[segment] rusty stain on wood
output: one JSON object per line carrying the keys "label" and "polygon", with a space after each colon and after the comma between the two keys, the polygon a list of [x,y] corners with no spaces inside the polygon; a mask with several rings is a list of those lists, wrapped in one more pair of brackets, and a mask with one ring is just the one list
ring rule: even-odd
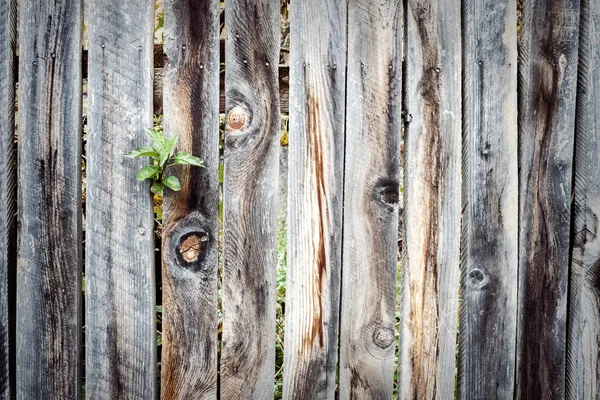
{"label": "rusty stain on wood", "polygon": [[401,347],[399,358],[399,385],[400,397],[430,399],[445,396],[454,387],[454,375],[452,367],[455,363],[456,333],[460,239],[460,139],[461,135],[460,44],[460,4],[412,0],[407,3],[407,83],[405,103],[412,118],[405,131],[405,155],[404,218],[406,234],[403,255]]}

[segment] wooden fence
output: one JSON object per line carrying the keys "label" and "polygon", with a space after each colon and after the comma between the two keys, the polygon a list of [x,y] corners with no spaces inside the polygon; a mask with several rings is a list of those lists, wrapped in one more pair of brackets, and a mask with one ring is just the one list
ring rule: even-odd
{"label": "wooden fence", "polygon": [[[600,390],[600,1],[588,0],[293,0],[290,13],[288,226],[283,389],[284,399],[389,399],[395,390],[400,399],[598,399]],[[87,51],[82,50],[83,0],[19,0],[0,0],[0,399],[200,399],[272,399],[274,395],[276,325],[276,246],[280,105],[289,101],[280,97],[279,50],[280,0],[225,0],[224,93],[227,125],[222,145],[219,131],[220,19],[219,0],[165,0],[163,109],[166,135],[180,134],[179,148],[203,159],[207,168],[177,168],[183,190],[164,193],[162,242],[155,241],[153,207],[148,184],[135,181],[136,171],[148,161],[123,158],[123,153],[149,142],[142,129],[153,126],[154,4],[147,0],[89,0]],[[156,333],[157,277],[162,287],[162,355],[157,353]],[[82,70],[88,78],[86,144],[82,140]],[[399,213],[403,232],[401,279],[397,280]],[[85,208],[82,204],[82,153],[85,157]],[[225,148],[221,189],[220,146]],[[223,222],[219,216],[221,190]]]}

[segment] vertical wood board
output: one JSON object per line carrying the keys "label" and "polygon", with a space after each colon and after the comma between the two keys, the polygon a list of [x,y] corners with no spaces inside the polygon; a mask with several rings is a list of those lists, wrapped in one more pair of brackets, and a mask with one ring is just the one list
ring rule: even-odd
{"label": "vertical wood board", "polygon": [[223,254],[223,339],[220,370],[220,397],[230,399],[246,398],[267,399],[273,398],[275,367],[275,338],[276,216],[276,201],[278,170],[279,132],[280,125],[278,79],[280,4],[278,0],[229,0],[225,3],[227,32],[226,53],[226,123],[225,142]]}
{"label": "vertical wood board", "polygon": [[519,56],[519,213],[519,275],[516,388],[516,398],[531,398],[536,397],[562,399],[565,393],[566,338],[571,200],[571,186],[574,138],[579,8],[579,0],[557,0],[553,1],[523,1]]}
{"label": "vertical wood board", "polygon": [[180,179],[182,191],[174,192],[165,188],[163,207],[163,287],[163,341],[161,393],[163,399],[217,399],[217,268],[219,224],[218,213],[219,191],[219,4],[217,0],[189,1],[166,0],[165,5],[165,51],[168,63],[165,73],[164,102],[165,133],[169,136],[179,135],[178,151],[186,151],[204,160],[206,168],[190,167],[168,168],[165,176],[174,174]]}
{"label": "vertical wood board", "polygon": [[154,225],[149,183],[136,181],[137,170],[150,163],[147,159],[124,159],[124,153],[150,142],[143,129],[152,127],[152,74],[154,3],[140,0],[94,0],[90,5],[89,26],[88,113],[86,239],[86,394],[92,399],[156,398],[156,318],[154,286]]}
{"label": "vertical wood board", "polygon": [[14,334],[14,275],[16,268],[16,196],[17,181],[16,166],[16,151],[14,139],[15,119],[15,81],[14,66],[16,55],[16,0],[6,0],[0,2],[0,61],[0,96],[2,100],[0,112],[0,153],[2,157],[0,161],[0,398],[8,398],[15,394],[14,373],[11,369],[15,361]]}
{"label": "vertical wood board", "polygon": [[398,219],[401,113],[403,12],[401,0],[380,1],[376,6],[365,0],[350,0],[348,4],[348,28],[345,170],[340,343],[339,399],[392,398],[394,376],[396,271],[398,260]]}
{"label": "vertical wood board", "polygon": [[402,318],[400,336],[400,352],[398,369],[400,398],[434,399],[452,397],[454,389],[457,337],[459,282],[461,202],[461,19],[459,2],[443,1],[435,2],[412,0],[407,3],[407,77],[406,101],[410,121],[405,131],[404,219],[405,227],[402,286]]}
{"label": "vertical wood board", "polygon": [[518,244],[517,101],[517,21],[515,0],[465,0],[463,4],[463,163],[461,271],[460,347],[458,389],[458,398],[513,398],[514,389],[517,295]]}
{"label": "vertical wood board", "polygon": [[289,165],[288,238],[285,315],[284,399],[330,399],[335,397],[337,364],[339,307],[344,159],[346,32],[346,1],[321,2],[312,0],[295,4],[291,10],[291,95]]}
{"label": "vertical wood board", "polygon": [[569,295],[566,377],[566,399],[591,399],[600,397],[600,343],[598,339],[600,332],[600,240],[598,236],[600,209],[600,112],[600,23],[600,3],[596,1],[581,0],[581,10],[577,100],[574,167],[573,229]]}
{"label": "vertical wood board", "polygon": [[19,109],[18,172],[21,183],[18,190],[19,223],[17,287],[17,319],[16,366],[18,399],[45,398],[77,399],[81,397],[80,349],[81,327],[81,138],[81,93],[82,71],[81,65],[82,1],[59,2],[39,0],[20,2],[19,85]]}

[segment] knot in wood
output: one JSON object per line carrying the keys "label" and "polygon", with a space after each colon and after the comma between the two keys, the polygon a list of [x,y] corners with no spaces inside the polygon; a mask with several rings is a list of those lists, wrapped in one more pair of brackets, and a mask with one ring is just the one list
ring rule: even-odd
{"label": "knot in wood", "polygon": [[392,179],[383,179],[376,188],[377,193],[381,202],[388,206],[393,208],[397,206],[399,202],[399,184],[396,180]]}
{"label": "knot in wood", "polygon": [[377,328],[373,332],[373,341],[377,347],[383,349],[387,349],[392,345],[394,341],[395,333],[392,329],[382,326]]}
{"label": "knot in wood", "polygon": [[394,347],[395,329],[393,323],[384,321],[372,321],[366,328],[364,332],[364,342],[367,352],[377,359],[382,360],[388,358],[393,351]]}
{"label": "knot in wood", "polygon": [[241,106],[236,106],[228,113],[227,120],[227,130],[232,132],[234,131],[238,131],[244,128],[246,124],[247,116],[245,111]]}
{"label": "knot in wood", "polygon": [[180,251],[185,261],[189,263],[194,262],[198,260],[202,247],[203,242],[209,241],[207,235],[199,235],[193,234],[186,237],[182,242],[180,247]]}
{"label": "knot in wood", "polygon": [[485,274],[481,269],[475,268],[468,273],[468,281],[471,287],[478,288],[482,288],[487,282],[487,278]]}

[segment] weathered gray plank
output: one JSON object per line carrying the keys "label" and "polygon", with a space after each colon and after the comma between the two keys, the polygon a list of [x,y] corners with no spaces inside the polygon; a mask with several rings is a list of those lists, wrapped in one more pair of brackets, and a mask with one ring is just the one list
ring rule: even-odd
{"label": "weathered gray plank", "polygon": [[76,399],[81,397],[80,355],[81,317],[81,125],[81,55],[82,1],[59,2],[40,0],[20,2],[19,84],[19,119],[18,164],[20,184],[18,194],[20,234],[18,246],[17,333],[16,353],[17,373],[17,399],[47,398]]}
{"label": "weathered gray plank", "polygon": [[579,0],[530,1],[523,1],[519,54],[519,167],[519,279],[516,381],[515,396],[521,398],[563,399],[565,393],[566,330],[572,170],[574,139],[578,28],[579,22]]}
{"label": "weathered gray plank", "polygon": [[342,205],[343,195],[346,39],[346,1],[333,1],[310,0],[296,3],[291,11],[291,39],[294,44],[291,49],[291,88],[292,108],[290,123],[288,233],[285,342],[284,377],[283,397],[287,399],[331,399],[335,397],[337,360],[341,255]]}
{"label": "weathered gray plank", "polygon": [[220,386],[221,398],[234,399],[243,398],[264,399],[273,398],[275,366],[275,343],[276,203],[279,141],[279,109],[278,74],[280,6],[279,0],[228,0],[225,4],[227,33],[226,52],[226,68],[227,124],[225,142],[224,200],[223,329]]}
{"label": "weathered gray plank", "polygon": [[517,294],[518,243],[517,112],[517,25],[515,0],[465,0],[463,4],[463,193],[463,209],[461,255],[461,294],[460,323],[459,398],[479,399],[512,398],[514,390]]}
{"label": "weathered gray plank", "polygon": [[340,399],[376,399],[391,398],[393,389],[395,336],[395,289],[397,262],[398,214],[401,111],[402,35],[403,17],[402,2],[398,0],[379,1],[376,7],[368,0],[349,0],[348,5],[347,103],[343,238],[339,384]]}
{"label": "weathered gray plank", "polygon": [[124,398],[151,399],[156,397],[156,358],[153,229],[152,203],[148,182],[138,183],[135,178],[137,171],[149,161],[126,159],[122,155],[133,148],[148,144],[148,140],[142,129],[152,126],[152,71],[154,3],[142,0],[93,0],[90,5],[89,28],[89,104],[87,158],[86,259],[86,394],[91,399],[117,399]]}
{"label": "weathered gray plank", "polygon": [[217,261],[219,226],[218,212],[219,194],[219,0],[186,1],[166,0],[165,5],[165,50],[169,61],[165,74],[164,113],[165,131],[168,136],[179,134],[178,150],[190,152],[204,160],[206,168],[179,168],[169,171],[179,177],[182,189],[179,193],[165,189],[163,208],[163,277],[162,282],[163,304],[163,341],[161,393],[163,399],[217,399]]}
{"label": "weathered gray plank", "polygon": [[431,399],[452,397],[454,389],[457,336],[460,250],[461,184],[461,21],[459,1],[443,1],[409,0],[407,12],[407,71],[406,103],[411,120],[405,131],[404,208],[405,236],[403,250],[403,263],[399,371],[399,398]]}
{"label": "weathered gray plank", "polygon": [[600,120],[600,31],[600,2],[591,0],[581,0],[581,14],[576,121],[576,136],[574,167],[574,188],[572,254],[570,277],[566,377],[566,398],[571,399],[594,399],[600,396],[600,304],[600,240],[598,236],[600,211]]}
{"label": "weathered gray plank", "polygon": [[0,399],[7,399],[15,395],[14,372],[10,370],[14,363],[14,319],[12,303],[8,298],[14,298],[14,274],[16,266],[16,151],[14,142],[15,110],[15,81],[14,64],[16,56],[16,0],[5,0],[0,2],[0,61],[0,97],[1,101],[0,118],[0,171]]}

